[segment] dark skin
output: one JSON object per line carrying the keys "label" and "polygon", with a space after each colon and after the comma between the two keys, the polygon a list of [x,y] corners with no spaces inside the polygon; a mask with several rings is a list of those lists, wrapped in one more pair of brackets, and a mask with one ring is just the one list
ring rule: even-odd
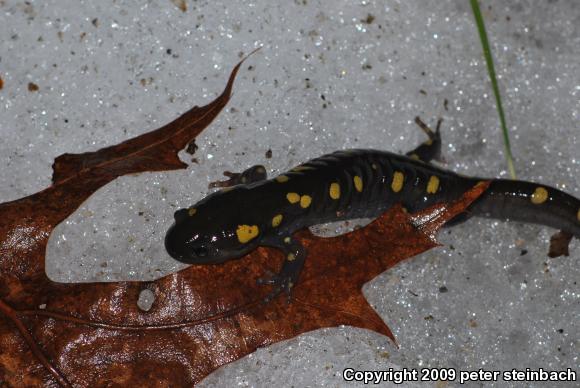
{"label": "dark skin", "polygon": [[[416,122],[429,139],[404,156],[376,150],[346,150],[323,156],[305,163],[271,180],[266,180],[266,169],[262,166],[255,166],[239,174],[227,173],[231,180],[212,185],[226,188],[210,195],[188,209],[178,210],[175,214],[175,223],[166,234],[165,245],[168,253],[177,260],[192,264],[217,264],[243,256],[259,246],[268,246],[281,250],[286,258],[280,272],[258,280],[259,284],[272,285],[272,290],[264,301],[268,301],[284,291],[289,296],[300,275],[307,253],[298,241],[292,237],[295,232],[311,225],[354,218],[377,217],[394,205],[400,203],[411,212],[419,211],[438,202],[451,202],[483,179],[461,176],[430,164],[431,159],[439,159],[441,150],[440,120],[434,132],[417,118]],[[488,217],[540,224],[553,227],[580,238],[580,200],[552,187],[523,181],[492,179],[489,187],[464,213],[448,224],[457,224],[473,216]]]}

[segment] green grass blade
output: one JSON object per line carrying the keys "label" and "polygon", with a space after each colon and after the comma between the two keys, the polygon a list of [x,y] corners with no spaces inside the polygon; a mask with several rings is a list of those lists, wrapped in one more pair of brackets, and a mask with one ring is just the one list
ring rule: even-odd
{"label": "green grass blade", "polygon": [[491,81],[492,87],[496,102],[496,106],[498,113],[503,134],[505,153],[509,171],[512,179],[516,179],[516,175],[511,148],[510,141],[503,108],[495,70],[484,22],[478,2],[478,0],[470,0],[481,42],[489,76]]}

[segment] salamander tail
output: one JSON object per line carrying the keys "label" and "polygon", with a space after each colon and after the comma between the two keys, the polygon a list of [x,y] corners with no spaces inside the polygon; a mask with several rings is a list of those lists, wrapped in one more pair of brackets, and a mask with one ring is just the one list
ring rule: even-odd
{"label": "salamander tail", "polygon": [[470,215],[483,217],[544,225],[561,230],[580,239],[580,200],[562,191],[552,187],[524,181],[498,179],[492,180],[489,188],[469,208]]}

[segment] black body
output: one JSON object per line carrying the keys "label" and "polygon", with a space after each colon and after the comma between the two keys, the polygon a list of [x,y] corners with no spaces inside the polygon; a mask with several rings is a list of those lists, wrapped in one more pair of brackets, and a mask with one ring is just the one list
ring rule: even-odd
{"label": "black body", "polygon": [[[468,190],[483,179],[462,176],[427,163],[438,155],[441,145],[439,133],[422,127],[431,139],[404,156],[377,150],[352,150],[340,151],[311,160],[273,179],[265,180],[265,170],[262,166],[254,167],[247,175],[258,181],[235,186],[212,194],[190,208],[177,211],[175,215],[176,222],[167,233],[165,245],[170,255],[180,261],[199,264],[218,263],[244,255],[260,245],[277,247],[285,253],[286,259],[280,274],[260,282],[275,285],[269,299],[285,289],[288,293],[297,280],[306,256],[304,249],[291,235],[298,230],[319,223],[355,218],[376,217],[399,202],[412,214],[438,202],[448,202],[458,199]],[[580,239],[580,200],[557,189],[544,185],[521,181],[492,179],[489,188],[469,207],[467,212],[452,220],[450,224],[462,221],[472,216],[479,216],[546,225],[566,232]]]}

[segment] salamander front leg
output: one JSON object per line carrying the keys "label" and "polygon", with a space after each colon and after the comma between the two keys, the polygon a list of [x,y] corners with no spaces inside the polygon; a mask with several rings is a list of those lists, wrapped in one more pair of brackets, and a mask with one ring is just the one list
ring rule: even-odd
{"label": "salamander front leg", "polygon": [[441,160],[441,144],[440,127],[443,119],[439,119],[435,131],[431,130],[419,117],[415,117],[415,122],[427,135],[429,139],[411,151],[407,152],[406,155],[412,158],[420,160],[428,164],[432,160]]}
{"label": "salamander front leg", "polygon": [[223,175],[229,178],[229,180],[212,182],[209,184],[209,188],[224,187],[229,187],[241,184],[247,184],[265,180],[267,179],[267,175],[266,170],[263,165],[256,165],[247,169],[241,173],[235,173],[228,171],[224,171]]}
{"label": "salamander front leg", "polygon": [[267,277],[258,279],[257,283],[263,285],[272,285],[273,289],[264,299],[265,303],[269,302],[282,292],[286,292],[288,304],[291,300],[291,294],[292,288],[296,285],[304,264],[306,257],[306,250],[298,241],[291,237],[285,237],[280,243],[276,242],[269,245],[279,249],[284,253],[285,259],[281,271],[277,274],[271,274]]}

